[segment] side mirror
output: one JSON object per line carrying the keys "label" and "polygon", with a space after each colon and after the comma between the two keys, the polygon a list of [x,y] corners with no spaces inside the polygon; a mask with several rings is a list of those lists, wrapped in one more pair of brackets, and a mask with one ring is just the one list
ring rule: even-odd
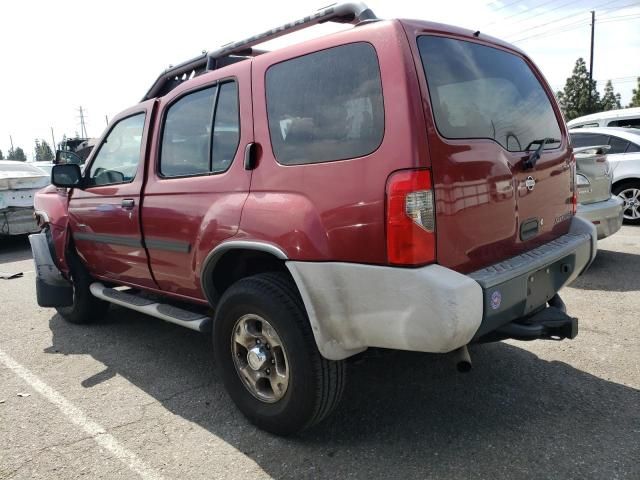
{"label": "side mirror", "polygon": [[58,187],[65,188],[82,187],[82,173],[79,165],[75,164],[58,164],[53,166],[52,170],[51,179],[52,184]]}
{"label": "side mirror", "polygon": [[79,165],[83,163],[81,157],[75,153],[71,151],[65,150],[56,150],[56,153],[54,163],[55,165],[62,164],[75,164]]}

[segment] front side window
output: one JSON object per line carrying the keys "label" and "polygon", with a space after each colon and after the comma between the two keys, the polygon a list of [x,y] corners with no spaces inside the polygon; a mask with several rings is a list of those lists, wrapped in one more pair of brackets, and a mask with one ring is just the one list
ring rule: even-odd
{"label": "front side window", "polygon": [[556,140],[547,142],[545,149],[558,148],[561,137],[561,131],[550,100],[536,77],[522,58],[499,49],[455,39],[433,36],[420,36],[417,41],[427,82],[436,124],[441,136],[451,139],[491,138],[510,152],[526,151],[542,139],[548,138]]}
{"label": "front side window", "polygon": [[131,182],[135,177],[140,160],[141,152],[141,145],[144,127],[145,117],[144,112],[119,121],[111,130],[101,145],[91,165],[88,176],[88,182],[90,186],[97,186]]}
{"label": "front side window", "polygon": [[269,68],[266,75],[266,96],[269,128],[273,151],[278,162],[285,165],[294,165],[324,162],[360,157],[371,153],[379,147],[384,133],[384,112],[380,71],[375,49],[369,43],[354,43],[320,51],[279,63]]}

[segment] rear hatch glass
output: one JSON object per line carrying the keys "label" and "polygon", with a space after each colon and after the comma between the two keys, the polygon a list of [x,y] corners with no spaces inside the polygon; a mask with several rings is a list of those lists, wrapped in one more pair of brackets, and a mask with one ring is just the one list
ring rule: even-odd
{"label": "rear hatch glass", "polygon": [[[569,151],[550,99],[528,63],[520,56],[499,48],[447,37],[424,35],[418,37],[417,42],[428,90],[434,121],[438,134],[431,131],[429,140],[437,207],[437,253],[439,263],[461,271],[470,271],[518,254],[567,232],[571,212],[572,180]],[[533,168],[527,167],[524,162],[539,148],[540,157]]]}

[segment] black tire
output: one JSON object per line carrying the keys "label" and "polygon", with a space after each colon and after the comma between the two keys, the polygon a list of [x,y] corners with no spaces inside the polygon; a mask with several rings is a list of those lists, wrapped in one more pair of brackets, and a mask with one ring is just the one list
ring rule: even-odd
{"label": "black tire", "polygon": [[[315,425],[329,415],[339,402],[344,389],[346,373],[345,361],[329,361],[319,354],[303,303],[295,285],[288,275],[283,273],[264,273],[242,279],[231,286],[222,296],[215,315],[213,331],[214,357],[225,387],[241,412],[254,424],[264,430],[279,435],[290,435]],[[245,385],[236,369],[232,355],[232,336],[237,320],[248,314],[259,315],[270,323],[280,338],[286,351],[289,371],[289,384],[284,396],[274,403],[267,403],[256,398]]]}
{"label": "black tire", "polygon": [[[640,180],[626,180],[618,183],[613,187],[612,191],[615,195],[619,196],[623,191],[633,189],[640,190]],[[625,210],[623,222],[630,225],[640,225],[640,218],[629,218],[629,210]],[[636,204],[636,212],[640,212],[640,204]]]}
{"label": "black tire", "polygon": [[68,255],[67,259],[70,270],[73,287],[73,305],[65,307],[55,307],[59,314],[67,321],[76,324],[84,324],[100,320],[105,316],[110,304],[93,296],[90,291],[89,288],[93,280],[75,252],[73,252]]}

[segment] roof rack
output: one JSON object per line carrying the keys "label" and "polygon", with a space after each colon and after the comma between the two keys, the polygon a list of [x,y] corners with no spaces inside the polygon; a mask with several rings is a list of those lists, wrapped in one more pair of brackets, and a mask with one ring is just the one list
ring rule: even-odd
{"label": "roof rack", "polygon": [[265,53],[265,51],[251,48],[256,45],[319,24],[329,22],[358,24],[364,21],[377,19],[372,10],[365,4],[361,2],[350,2],[330,5],[322,8],[312,15],[297,20],[240,41],[227,44],[218,49],[211,52],[204,52],[200,55],[175,66],[173,66],[162,72],[142,99],[142,101],[164,95],[186,80],[226,65]]}

